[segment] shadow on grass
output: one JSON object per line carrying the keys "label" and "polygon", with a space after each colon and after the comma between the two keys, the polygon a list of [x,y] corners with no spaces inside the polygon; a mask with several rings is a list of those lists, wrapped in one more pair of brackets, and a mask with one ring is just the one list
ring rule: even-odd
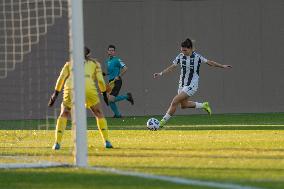
{"label": "shadow on grass", "polygon": [[[201,114],[199,115],[191,115],[175,116],[170,120],[166,126],[165,130],[284,130],[284,113],[263,113],[255,114],[252,113],[248,114],[215,114],[211,116]],[[50,130],[54,130],[56,120],[49,120],[46,126],[46,120],[0,120],[0,130],[43,130],[47,129]],[[132,116],[124,117],[119,119],[111,118],[107,118],[108,126],[113,130],[146,130],[146,122],[150,117],[154,117],[160,120],[162,116],[153,116]],[[92,117],[87,118],[88,130],[97,129],[96,123],[96,119]],[[70,121],[68,121],[68,129],[70,129],[69,125],[71,125]]]}
{"label": "shadow on grass", "polygon": [[164,188],[167,189],[184,189],[189,187],[187,186],[183,186],[165,182],[134,177],[125,176],[108,173],[72,168],[66,168],[62,171],[61,167],[57,169],[53,168],[51,169],[34,169],[18,170],[14,169],[10,170],[0,170],[0,188],[10,189],[14,188],[21,189],[27,188],[31,189],[36,188],[52,189],[56,188],[73,189],[91,189],[95,188],[112,189],[123,189],[127,188],[148,189]]}

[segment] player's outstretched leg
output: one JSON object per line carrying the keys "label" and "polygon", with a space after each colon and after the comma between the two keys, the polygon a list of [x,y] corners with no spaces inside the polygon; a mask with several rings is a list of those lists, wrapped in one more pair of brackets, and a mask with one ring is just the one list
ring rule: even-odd
{"label": "player's outstretched leg", "polygon": [[210,116],[212,112],[210,107],[209,102],[204,102],[202,105],[204,110],[205,110]]}
{"label": "player's outstretched leg", "polygon": [[187,100],[188,96],[186,93],[182,92],[183,93],[180,93],[174,97],[171,103],[169,108],[168,108],[167,112],[164,116],[160,122],[160,128],[163,128],[166,122],[167,123],[168,121],[174,114],[175,113],[178,106],[182,101]]}

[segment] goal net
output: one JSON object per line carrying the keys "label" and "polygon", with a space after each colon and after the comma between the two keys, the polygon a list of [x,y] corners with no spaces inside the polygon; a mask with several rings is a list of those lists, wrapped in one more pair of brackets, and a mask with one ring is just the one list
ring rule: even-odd
{"label": "goal net", "polygon": [[55,84],[62,67],[67,60],[73,60],[73,55],[71,56],[70,44],[75,43],[68,38],[73,35],[69,26],[73,21],[70,13],[72,9],[70,6],[72,1],[66,0],[2,0],[0,3],[0,84],[1,88],[0,99],[0,167],[8,168],[11,167],[26,167],[55,166],[69,164],[73,164],[74,160],[74,148],[76,152],[76,146],[74,142],[75,134],[71,128],[72,121],[68,121],[66,130],[63,137],[62,146],[65,147],[58,151],[53,151],[52,148],[54,141],[54,133],[57,116],[60,114],[61,94],[52,108],[47,107],[48,100],[54,89]]}

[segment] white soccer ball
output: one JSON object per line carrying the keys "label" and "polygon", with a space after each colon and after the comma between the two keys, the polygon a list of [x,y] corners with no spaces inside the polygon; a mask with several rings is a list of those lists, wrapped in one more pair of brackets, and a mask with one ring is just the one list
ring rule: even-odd
{"label": "white soccer ball", "polygon": [[147,124],[147,128],[150,130],[155,130],[159,129],[160,124],[158,120],[154,118],[150,118],[149,120],[148,118]]}

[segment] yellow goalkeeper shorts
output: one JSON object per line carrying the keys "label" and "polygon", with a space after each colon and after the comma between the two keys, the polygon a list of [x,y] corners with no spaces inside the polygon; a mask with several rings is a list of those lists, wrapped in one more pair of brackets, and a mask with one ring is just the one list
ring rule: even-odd
{"label": "yellow goalkeeper shorts", "polygon": [[[96,90],[86,90],[86,100],[85,104],[86,108],[90,108],[90,107],[95,105],[99,103],[100,101],[99,96],[98,98],[98,94]],[[69,90],[65,90],[63,96],[63,100],[62,104],[63,106],[68,108],[71,109],[72,105],[72,92]]]}

